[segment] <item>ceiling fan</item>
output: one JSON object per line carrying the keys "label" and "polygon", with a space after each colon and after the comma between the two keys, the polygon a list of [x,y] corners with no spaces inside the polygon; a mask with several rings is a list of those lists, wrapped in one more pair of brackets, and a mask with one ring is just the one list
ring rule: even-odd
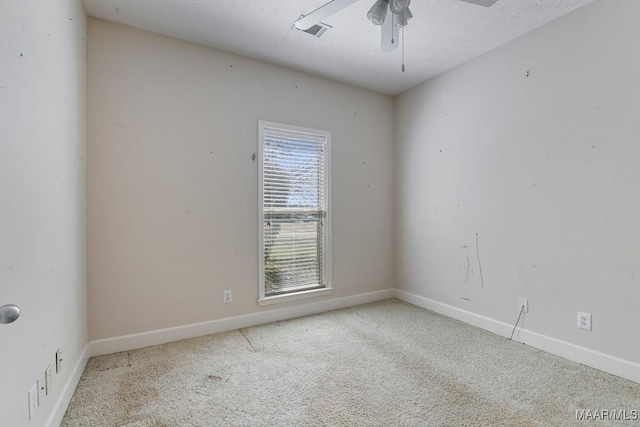
{"label": "ceiling fan", "polygon": [[[411,0],[376,0],[366,16],[373,24],[381,26],[381,52],[386,53],[394,51],[398,46],[398,41],[399,29],[405,27],[409,21],[413,16],[409,8]],[[296,28],[304,31],[318,24],[324,19],[334,14],[359,0],[333,0],[297,20],[294,24]],[[492,6],[497,0],[459,0],[469,3],[486,7]]]}

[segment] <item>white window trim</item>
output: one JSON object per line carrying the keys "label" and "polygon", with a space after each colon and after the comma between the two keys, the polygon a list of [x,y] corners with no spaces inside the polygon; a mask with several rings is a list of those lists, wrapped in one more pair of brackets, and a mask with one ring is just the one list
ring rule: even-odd
{"label": "white window trim", "polygon": [[[303,299],[329,294],[333,291],[332,278],[332,229],[331,210],[332,206],[331,183],[331,132],[320,130],[259,120],[258,125],[258,162],[259,166],[258,175],[259,211],[258,220],[259,242],[259,252],[258,257],[259,263],[259,297],[257,301],[260,306]],[[265,129],[269,129],[270,132],[279,130],[304,134],[311,137],[320,136],[326,140],[326,151],[327,155],[326,170],[327,199],[326,220],[327,245],[326,264],[326,284],[324,288],[268,297],[265,297],[264,247],[264,238],[263,221],[264,211],[263,188],[263,144]]]}
{"label": "white window trim", "polygon": [[258,299],[258,305],[262,306],[291,301],[330,294],[332,293],[333,289],[328,287],[326,288],[316,289],[304,291],[288,294],[269,297]]}

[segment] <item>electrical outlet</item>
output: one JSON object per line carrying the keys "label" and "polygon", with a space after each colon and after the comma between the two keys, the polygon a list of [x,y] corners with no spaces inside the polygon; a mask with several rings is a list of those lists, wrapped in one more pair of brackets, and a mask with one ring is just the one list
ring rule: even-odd
{"label": "electrical outlet", "polygon": [[591,314],[586,313],[578,312],[578,328],[590,331],[592,330],[592,318]]}
{"label": "electrical outlet", "polygon": [[29,419],[31,420],[34,418],[38,405],[38,386],[36,381],[28,392],[29,415]]}
{"label": "electrical outlet", "polygon": [[48,395],[51,393],[52,389],[53,376],[52,367],[50,364],[46,369],[45,372],[46,395]]}
{"label": "electrical outlet", "polygon": [[224,290],[223,293],[223,303],[231,303],[232,301],[232,291],[230,290]]}
{"label": "electrical outlet", "polygon": [[58,349],[55,354],[56,372],[57,373],[59,373],[61,371],[62,367],[62,361],[63,361],[62,357],[62,353],[60,349]]}
{"label": "electrical outlet", "polygon": [[45,372],[42,372],[37,381],[38,393],[38,402],[39,406],[43,402],[46,395],[46,387]]}
{"label": "electrical outlet", "polygon": [[526,313],[528,313],[528,300],[524,298],[519,298],[518,303],[518,310],[520,311],[524,308],[523,312]]}

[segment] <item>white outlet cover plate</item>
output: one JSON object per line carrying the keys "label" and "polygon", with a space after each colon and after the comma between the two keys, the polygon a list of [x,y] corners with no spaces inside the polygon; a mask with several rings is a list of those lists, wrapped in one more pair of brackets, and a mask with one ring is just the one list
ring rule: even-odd
{"label": "white outlet cover plate", "polygon": [[528,313],[528,300],[525,298],[519,298],[518,303],[518,311],[519,309],[519,312],[524,305],[524,313]]}
{"label": "white outlet cover plate", "polygon": [[46,395],[46,387],[45,372],[43,372],[39,377],[37,381],[38,393],[38,402],[39,406],[43,402]]}
{"label": "white outlet cover plate", "polygon": [[38,406],[38,386],[36,381],[28,392],[29,414],[29,418],[31,421],[34,417]]}
{"label": "white outlet cover plate", "polygon": [[228,303],[232,302],[232,291],[230,290],[226,290],[224,291],[223,292],[223,303]]}
{"label": "white outlet cover plate", "polygon": [[52,390],[53,374],[52,366],[50,365],[46,368],[45,373],[46,391],[46,395],[50,394]]}
{"label": "white outlet cover plate", "polygon": [[586,313],[578,312],[578,328],[590,331],[592,330],[592,318],[591,314]]}

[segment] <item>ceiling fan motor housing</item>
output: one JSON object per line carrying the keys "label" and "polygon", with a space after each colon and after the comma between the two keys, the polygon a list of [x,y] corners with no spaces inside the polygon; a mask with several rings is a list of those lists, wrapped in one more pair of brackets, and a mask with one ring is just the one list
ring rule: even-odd
{"label": "ceiling fan motor housing", "polygon": [[410,0],[390,0],[390,8],[392,12],[392,13],[397,14],[403,13],[408,10],[410,4]]}

